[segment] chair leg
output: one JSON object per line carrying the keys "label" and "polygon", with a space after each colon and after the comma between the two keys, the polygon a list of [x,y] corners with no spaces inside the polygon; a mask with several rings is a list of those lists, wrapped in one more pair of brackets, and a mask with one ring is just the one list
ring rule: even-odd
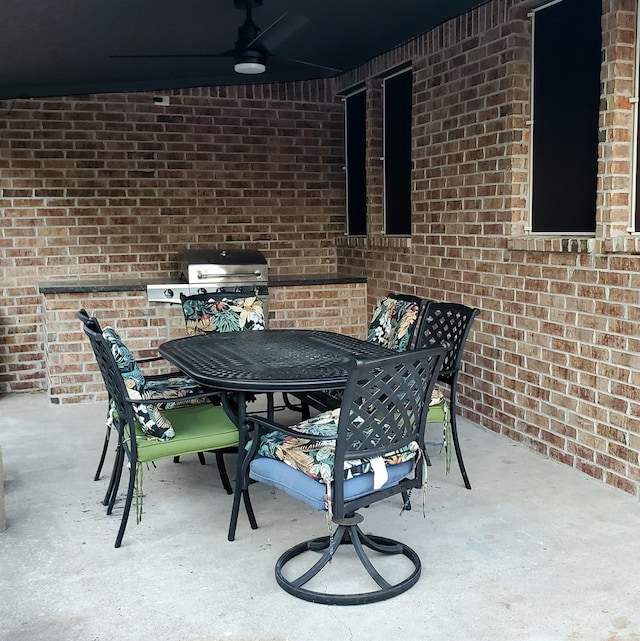
{"label": "chair leg", "polygon": [[[206,465],[206,460],[203,452],[198,452],[198,456],[200,464],[202,465]],[[180,456],[175,456],[173,458],[173,462],[177,465],[180,461]]]}
{"label": "chair leg", "polygon": [[[421,565],[418,555],[410,548],[401,542],[362,532],[358,524],[353,522],[345,522],[339,525],[331,538],[326,536],[301,543],[291,548],[281,555],[276,564],[275,573],[278,584],[286,591],[294,596],[311,602],[332,605],[352,605],[377,602],[393,597],[407,590],[417,582],[421,573]],[[369,575],[380,589],[367,592],[351,593],[332,593],[324,590],[319,592],[302,587],[316,576],[334,557],[337,550],[343,543],[352,545],[357,557]],[[366,553],[365,547],[382,554],[402,555],[411,561],[413,568],[406,578],[396,583],[390,583],[379,573]],[[294,579],[285,578],[283,571],[284,566],[292,559],[308,551],[316,552],[325,551],[307,571]]]}
{"label": "chair leg", "polygon": [[97,469],[94,476],[94,481],[99,481],[102,469],[106,456],[110,439],[111,432],[111,428],[107,425],[106,432],[104,442],[101,455]]}
{"label": "chair leg", "polygon": [[123,515],[117,536],[115,541],[114,548],[120,548],[122,540],[127,524],[135,488],[136,466],[132,464],[130,469],[130,473],[126,499],[123,511]]}
{"label": "chair leg", "polygon": [[239,446],[238,453],[238,468],[236,478],[236,485],[233,502],[228,535],[228,541],[234,541],[239,513],[241,496],[244,503],[251,528],[255,530],[258,526],[250,499],[248,488],[249,484],[249,472],[250,456],[246,454],[242,456],[243,448]]}
{"label": "chair leg", "polygon": [[251,529],[258,529],[258,526],[252,506],[249,494],[248,489],[244,489],[243,492],[243,499],[244,503]]}
{"label": "chair leg", "polygon": [[124,453],[121,446],[119,446],[116,451],[116,456],[112,473],[106,493],[102,502],[104,506],[108,506],[107,515],[112,513],[113,508],[119,487],[124,461]]}
{"label": "chair leg", "polygon": [[268,420],[273,421],[274,417],[275,410],[274,397],[273,393],[267,393],[267,416]]}
{"label": "chair leg", "polygon": [[452,388],[450,401],[451,425],[452,438],[458,463],[466,489],[471,489],[471,485],[469,480],[463,460],[458,435],[456,421],[455,392]]}
{"label": "chair leg", "polygon": [[226,468],[223,451],[218,450],[215,451],[216,461],[221,481],[226,492],[230,495],[234,492],[230,482]]}
{"label": "chair leg", "polygon": [[285,391],[282,395],[284,405],[286,409],[293,411],[303,413],[303,406],[302,402],[298,404],[293,403],[290,399],[288,394]]}

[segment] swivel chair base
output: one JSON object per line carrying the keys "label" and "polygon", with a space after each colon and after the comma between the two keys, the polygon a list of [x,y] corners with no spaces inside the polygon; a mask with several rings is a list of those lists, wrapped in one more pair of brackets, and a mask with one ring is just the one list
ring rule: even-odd
{"label": "swivel chair base", "polygon": [[[332,537],[326,536],[313,539],[295,545],[280,556],[275,567],[276,580],[285,591],[298,598],[316,603],[331,605],[357,605],[377,602],[391,598],[406,591],[416,584],[421,574],[421,562],[415,551],[401,542],[386,538],[364,533],[357,523],[339,525]],[[352,593],[333,593],[319,592],[302,587],[317,575],[333,558],[338,548],[342,543],[351,544],[363,566],[378,585],[379,589],[370,592]],[[397,583],[391,584],[378,572],[366,554],[365,547],[382,554],[403,555],[411,561],[413,568],[409,576]],[[284,566],[294,558],[308,551],[315,552],[325,550],[311,568],[295,579],[286,579],[283,573]]]}

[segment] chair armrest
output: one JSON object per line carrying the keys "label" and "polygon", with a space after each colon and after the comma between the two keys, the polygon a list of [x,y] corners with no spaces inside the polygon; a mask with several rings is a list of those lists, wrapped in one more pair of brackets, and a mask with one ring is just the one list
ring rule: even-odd
{"label": "chair armrest", "polygon": [[133,399],[127,396],[126,401],[132,404],[154,405],[170,403],[188,403],[189,401],[201,398],[211,398],[220,397],[220,391],[214,389],[206,391],[192,394],[182,397],[163,397],[144,399]]}
{"label": "chair armrest", "polygon": [[253,427],[252,433],[250,439],[247,443],[245,450],[245,455],[242,461],[241,468],[241,472],[242,478],[248,478],[248,469],[251,462],[255,457],[261,441],[261,434],[271,431],[278,431],[287,435],[298,437],[302,437],[309,440],[327,440],[327,436],[309,434],[291,429],[283,425],[255,415],[246,418],[250,429]]}
{"label": "chair armrest", "polygon": [[137,363],[145,363],[157,361],[161,360],[165,360],[163,357],[159,356],[152,356],[148,357],[144,357],[135,359]]}
{"label": "chair armrest", "polygon": [[152,363],[157,363],[161,361],[164,363],[160,365],[159,369],[163,370],[167,367],[171,367],[170,370],[160,374],[145,374],[145,378],[151,380],[156,380],[165,377],[182,373],[181,371],[175,368],[161,356],[151,356],[149,357],[136,358],[136,364],[141,365],[146,365]]}
{"label": "chair armrest", "polygon": [[298,398],[301,402],[305,403],[321,412],[337,409],[341,404],[340,400],[336,399],[327,392],[321,391],[314,391],[312,392],[295,392],[292,395]]}
{"label": "chair armrest", "polygon": [[315,441],[324,441],[328,440],[327,435],[322,435],[312,434],[292,429],[286,426],[255,415],[251,415],[246,422],[257,424],[259,432],[270,431],[277,431],[290,436],[299,437]]}
{"label": "chair armrest", "polygon": [[170,370],[170,371],[160,374],[147,375],[147,374],[144,375],[146,380],[151,380],[151,381],[183,375],[185,376],[182,371],[175,369]]}

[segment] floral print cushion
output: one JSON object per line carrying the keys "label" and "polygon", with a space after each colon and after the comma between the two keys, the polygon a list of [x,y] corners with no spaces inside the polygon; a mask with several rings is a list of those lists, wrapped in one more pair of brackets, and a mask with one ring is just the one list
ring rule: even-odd
{"label": "floral print cushion", "polygon": [[150,378],[146,378],[146,383],[144,393],[144,399],[173,399],[163,403],[153,404],[156,409],[171,409],[182,406],[205,403],[210,403],[209,397],[191,398],[191,396],[201,393],[205,391],[203,387],[189,376],[181,373],[174,373]]}
{"label": "floral print cushion", "polygon": [[[320,414],[291,427],[289,429],[316,436],[325,436],[326,439],[316,441],[307,439],[302,435],[298,437],[290,436],[277,431],[270,432],[262,437],[256,455],[277,459],[317,480],[330,485],[334,478],[335,441],[340,413],[340,408]],[[358,459],[344,462],[344,478],[347,480],[361,474],[378,470],[376,459]],[[395,465],[414,458],[419,448],[415,441],[406,446],[385,454],[381,457],[385,466]]]}
{"label": "floral print cushion", "polygon": [[[101,333],[110,345],[112,353],[122,374],[129,397],[134,400],[141,400],[145,398],[146,390],[146,380],[129,349],[125,346],[117,332],[112,327],[105,327]],[[167,441],[176,435],[169,420],[161,414],[159,410],[150,408],[142,403],[133,405],[134,412],[144,432],[148,435],[163,441]]]}
{"label": "floral print cushion", "polygon": [[210,332],[222,332],[252,330],[265,330],[265,322],[263,301],[257,296],[231,298],[223,297],[217,298],[213,296],[201,296],[186,297],[182,299],[182,306],[188,335],[200,334]]}
{"label": "floral print cushion", "polygon": [[376,343],[399,352],[406,351],[410,346],[414,326],[418,317],[419,305],[415,302],[399,300],[391,297],[384,297],[378,304],[374,312],[373,318],[368,330],[367,341]]}

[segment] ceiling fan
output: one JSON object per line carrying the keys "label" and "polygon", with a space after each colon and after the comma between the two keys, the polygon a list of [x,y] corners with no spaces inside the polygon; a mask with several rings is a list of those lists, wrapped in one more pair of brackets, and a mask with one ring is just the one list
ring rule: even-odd
{"label": "ceiling fan", "polygon": [[241,74],[247,74],[251,75],[264,73],[267,69],[267,64],[271,59],[283,65],[294,67],[305,66],[318,68],[333,74],[342,72],[341,70],[317,64],[289,58],[279,58],[271,52],[309,21],[306,17],[286,12],[262,31],[252,20],[252,10],[262,5],[262,0],[234,0],[235,8],[245,10],[245,21],[238,29],[237,39],[233,48],[219,53],[211,54],[151,54],[129,55],[112,55],[111,58],[213,58],[226,57],[234,59],[234,72]]}

